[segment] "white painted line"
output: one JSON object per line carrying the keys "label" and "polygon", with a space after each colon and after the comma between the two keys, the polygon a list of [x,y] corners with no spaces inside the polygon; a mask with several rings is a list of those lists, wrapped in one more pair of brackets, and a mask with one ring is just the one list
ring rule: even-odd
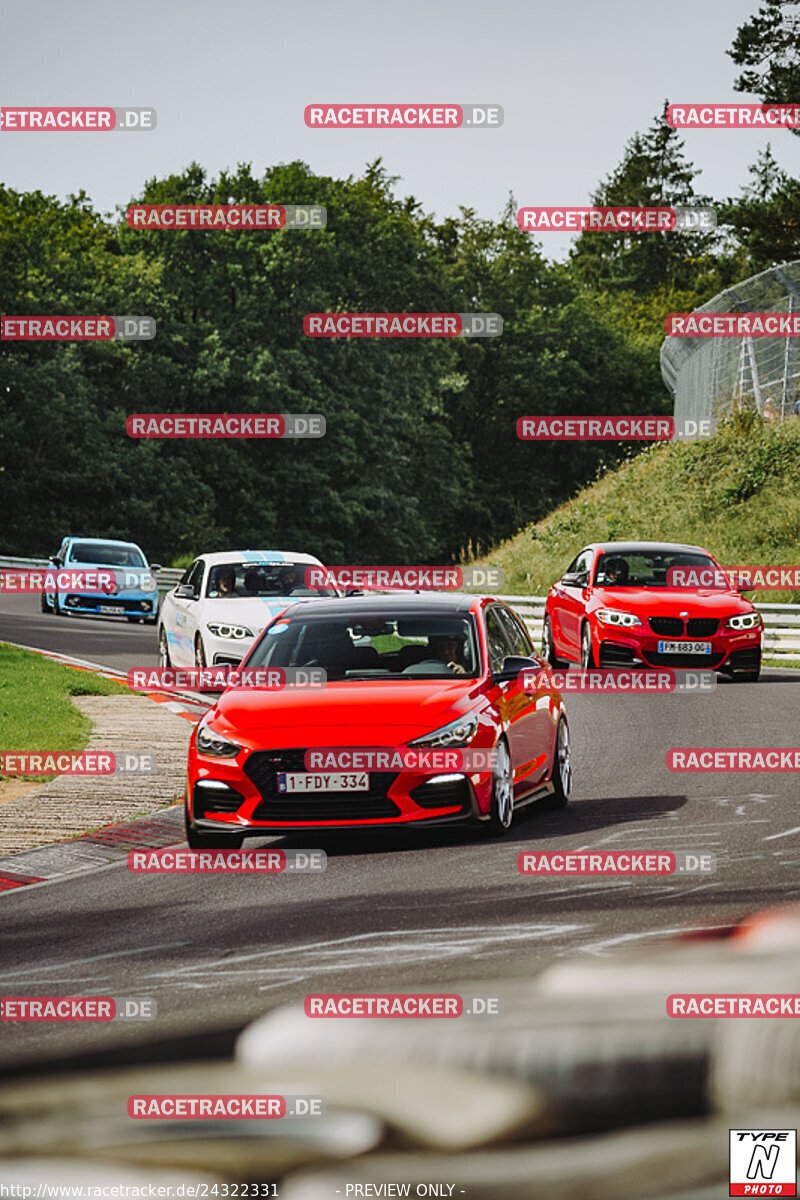
{"label": "white painted line", "polygon": [[765,841],[775,840],[781,838],[800,832],[800,826],[799,826],[780,833],[768,836],[762,840]]}
{"label": "white painted line", "polygon": [[155,951],[186,946],[190,944],[182,941],[163,943],[136,949],[128,949],[70,960],[48,966],[39,964],[34,967],[2,972],[5,979],[9,979],[43,972],[58,971],[71,966],[85,966],[94,962],[122,957],[146,954]]}

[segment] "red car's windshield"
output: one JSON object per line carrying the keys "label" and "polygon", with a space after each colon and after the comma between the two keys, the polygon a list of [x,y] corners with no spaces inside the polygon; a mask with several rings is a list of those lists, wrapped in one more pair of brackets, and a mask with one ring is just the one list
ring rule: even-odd
{"label": "red car's windshield", "polygon": [[328,681],[379,678],[405,679],[469,677],[476,678],[480,675],[480,651],[474,618],[468,615],[415,614],[386,618],[339,614],[331,617],[280,619],[268,629],[247,660],[249,668],[318,666],[326,669]]}
{"label": "red car's windshield", "polygon": [[614,551],[600,555],[595,572],[594,585],[600,587],[668,588],[670,584],[668,573],[673,568],[707,569],[713,572],[718,569],[716,563],[706,554],[675,551],[641,551],[625,552]]}

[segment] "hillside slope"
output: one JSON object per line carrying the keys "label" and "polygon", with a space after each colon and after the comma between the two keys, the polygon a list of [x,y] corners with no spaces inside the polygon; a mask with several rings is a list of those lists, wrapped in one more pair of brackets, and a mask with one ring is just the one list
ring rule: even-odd
{"label": "hillside slope", "polygon": [[[586,543],[605,540],[660,540],[701,544],[725,565],[800,565],[800,419],[791,419],[777,427],[747,413],[727,421],[714,438],[685,444],[654,445],[596,481],[539,523],[528,527],[487,555],[483,562],[504,569],[506,594],[544,594]],[[760,592],[765,601],[800,601],[800,592]]]}

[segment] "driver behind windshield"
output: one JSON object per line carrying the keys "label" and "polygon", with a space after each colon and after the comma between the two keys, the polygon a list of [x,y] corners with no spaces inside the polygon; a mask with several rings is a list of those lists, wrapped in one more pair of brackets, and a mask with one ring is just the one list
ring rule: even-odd
{"label": "driver behind windshield", "polygon": [[207,595],[211,598],[219,598],[233,595],[235,591],[236,579],[235,570],[231,567],[220,567],[215,570],[211,579]]}
{"label": "driver behind windshield", "polygon": [[430,636],[429,643],[431,650],[435,657],[444,663],[454,674],[465,675],[467,670],[460,660],[463,656],[463,640],[452,634]]}
{"label": "driver behind windshield", "polygon": [[609,558],[604,567],[602,583],[607,586],[623,586],[628,583],[629,575],[628,565],[624,558],[616,556]]}
{"label": "driver behind windshield", "polygon": [[292,594],[299,584],[297,569],[293,566],[286,566],[279,571],[280,589],[281,593],[288,596]]}

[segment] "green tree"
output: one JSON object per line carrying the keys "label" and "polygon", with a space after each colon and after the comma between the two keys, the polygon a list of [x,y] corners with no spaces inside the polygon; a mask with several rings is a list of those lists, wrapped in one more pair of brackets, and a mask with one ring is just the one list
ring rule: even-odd
{"label": "green tree", "polygon": [[[570,260],[581,280],[592,289],[631,290],[643,294],[660,287],[690,288],[700,263],[712,257],[714,235],[683,232],[605,232],[585,231],[577,238]],[[686,206],[709,204],[708,199],[696,193],[694,183],[700,172],[685,158],[683,141],[677,131],[666,124],[664,113],[656,118],[646,132],[635,134],[626,145],[622,162],[599,186],[591,197],[595,206],[645,207]]]}
{"label": "green tree", "polygon": [[[735,81],[736,90],[757,95],[766,103],[795,103],[800,101],[800,7],[797,0],[763,0],[757,13],[738,29],[731,48],[727,52],[737,66],[744,68]],[[800,129],[794,128],[790,132],[800,136]]]}

